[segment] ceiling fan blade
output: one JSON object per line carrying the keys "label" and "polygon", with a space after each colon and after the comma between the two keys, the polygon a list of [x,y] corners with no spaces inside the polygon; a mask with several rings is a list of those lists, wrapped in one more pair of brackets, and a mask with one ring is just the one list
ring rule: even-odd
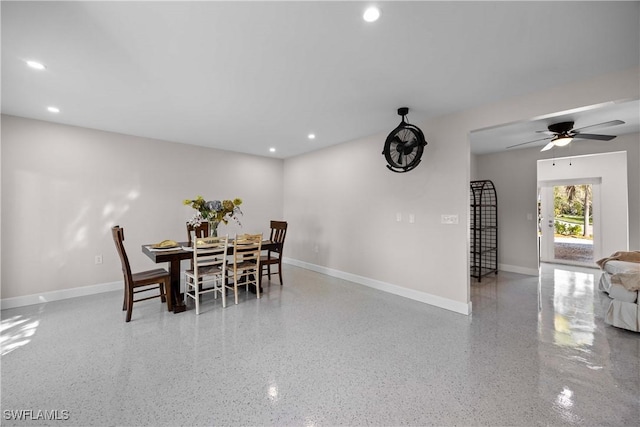
{"label": "ceiling fan blade", "polygon": [[535,142],[551,139],[553,137],[545,137],[547,138],[543,138],[526,142],[513,145],[506,147],[508,150],[508,148],[512,148],[528,144]]}
{"label": "ceiling fan blade", "polygon": [[593,128],[597,128],[614,126],[618,125],[625,124],[625,122],[620,120],[612,120],[614,121],[605,122],[598,124],[591,125],[587,126],[581,128],[573,129],[573,132],[577,132],[578,133],[583,130]]}
{"label": "ceiling fan blade", "polygon": [[596,140],[608,141],[613,139],[617,137],[615,136],[610,135],[588,134],[578,133],[573,135],[573,138],[585,139]]}
{"label": "ceiling fan blade", "polygon": [[541,153],[542,152],[549,150],[554,147],[554,143],[555,142],[551,141],[545,147],[541,149]]}
{"label": "ceiling fan blade", "polygon": [[535,132],[538,133],[542,133],[550,135],[555,135],[555,133],[551,131],[547,130],[539,130]]}

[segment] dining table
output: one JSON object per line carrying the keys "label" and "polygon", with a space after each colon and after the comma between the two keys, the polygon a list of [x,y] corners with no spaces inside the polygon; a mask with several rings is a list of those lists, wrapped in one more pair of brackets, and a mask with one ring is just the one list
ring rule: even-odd
{"label": "dining table", "polygon": [[[175,248],[163,249],[159,249],[153,248],[154,244],[142,244],[142,252],[157,264],[164,263],[168,263],[168,271],[170,275],[171,287],[171,300],[174,313],[179,313],[186,310],[186,306],[183,299],[183,295],[180,290],[181,267],[181,261],[193,258],[193,249],[189,247],[188,242],[177,242],[178,244]],[[262,240],[261,247],[262,250],[277,250],[281,244],[270,240]],[[230,240],[226,255],[234,255],[234,248]]]}

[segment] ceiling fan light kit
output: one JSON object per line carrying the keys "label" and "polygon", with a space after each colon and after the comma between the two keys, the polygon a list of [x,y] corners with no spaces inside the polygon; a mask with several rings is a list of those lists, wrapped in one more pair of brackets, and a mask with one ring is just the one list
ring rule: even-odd
{"label": "ceiling fan light kit", "polygon": [[420,163],[424,148],[427,144],[423,132],[416,126],[409,124],[405,118],[409,111],[409,107],[402,107],[397,110],[402,119],[401,123],[390,133],[386,139],[382,154],[384,155],[388,164],[387,168],[393,172],[402,173],[412,170]]}
{"label": "ceiling fan light kit", "polygon": [[614,135],[607,135],[582,133],[583,130],[592,128],[603,127],[607,127],[625,124],[625,122],[620,120],[613,120],[607,122],[586,126],[581,128],[573,129],[574,122],[572,121],[557,123],[549,125],[547,131],[536,131],[539,133],[545,133],[552,136],[544,138],[517,144],[507,147],[511,148],[524,145],[535,142],[546,140],[551,141],[543,147],[541,151],[547,151],[554,147],[564,147],[576,139],[583,139],[609,141],[617,137]]}
{"label": "ceiling fan light kit", "polygon": [[560,136],[558,137],[553,139],[552,141],[556,147],[557,146],[562,147],[568,145],[573,139],[572,137],[566,136]]}

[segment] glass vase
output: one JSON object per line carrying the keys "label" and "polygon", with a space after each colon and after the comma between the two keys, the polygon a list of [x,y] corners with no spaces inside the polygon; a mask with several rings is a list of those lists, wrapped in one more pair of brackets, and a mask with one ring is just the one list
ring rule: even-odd
{"label": "glass vase", "polygon": [[218,237],[217,230],[219,223],[218,221],[209,221],[209,237]]}

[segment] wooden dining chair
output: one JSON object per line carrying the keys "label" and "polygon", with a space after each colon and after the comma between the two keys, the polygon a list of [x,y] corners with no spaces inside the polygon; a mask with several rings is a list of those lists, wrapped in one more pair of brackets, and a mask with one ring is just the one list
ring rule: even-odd
{"label": "wooden dining chair", "polygon": [[198,226],[192,226],[187,221],[186,226],[187,230],[188,246],[192,246],[192,237],[195,232],[195,238],[203,238],[209,236],[209,224],[206,220]]}
{"label": "wooden dining chair", "polygon": [[[127,311],[126,318],[126,322],[130,322],[132,314],[133,303],[160,297],[162,302],[166,302],[169,311],[172,311],[171,299],[170,295],[171,287],[170,275],[166,270],[161,268],[135,273],[131,272],[130,264],[124,246],[124,230],[118,225],[112,227],[112,235],[121,261],[124,280],[124,293],[123,310]],[[157,288],[160,294],[154,295],[150,295],[136,299],[133,297],[139,293],[152,291]]]}
{"label": "wooden dining chair", "polygon": [[193,268],[185,271],[185,294],[184,292],[185,304],[189,298],[195,300],[196,314],[200,314],[200,302],[202,294],[213,293],[216,300],[219,292],[222,298],[222,305],[226,308],[226,293],[225,280],[227,260],[228,236],[222,236],[220,237],[213,237],[201,238],[193,237],[192,241],[193,255],[192,261]]}
{"label": "wooden dining chair", "polygon": [[227,287],[234,290],[235,304],[238,304],[238,286],[245,285],[248,291],[249,285],[255,286],[257,298],[260,298],[260,257],[262,241],[262,233],[258,234],[250,234],[236,235],[233,244],[233,263],[227,266]]}
{"label": "wooden dining chair", "polygon": [[270,239],[273,242],[278,244],[276,248],[266,251],[266,254],[263,254],[260,259],[261,271],[261,276],[265,275],[265,269],[270,282],[271,279],[271,265],[277,265],[280,283],[281,287],[283,285],[282,272],[282,252],[287,230],[288,223],[285,221],[278,221],[272,220],[270,223],[271,230]]}

